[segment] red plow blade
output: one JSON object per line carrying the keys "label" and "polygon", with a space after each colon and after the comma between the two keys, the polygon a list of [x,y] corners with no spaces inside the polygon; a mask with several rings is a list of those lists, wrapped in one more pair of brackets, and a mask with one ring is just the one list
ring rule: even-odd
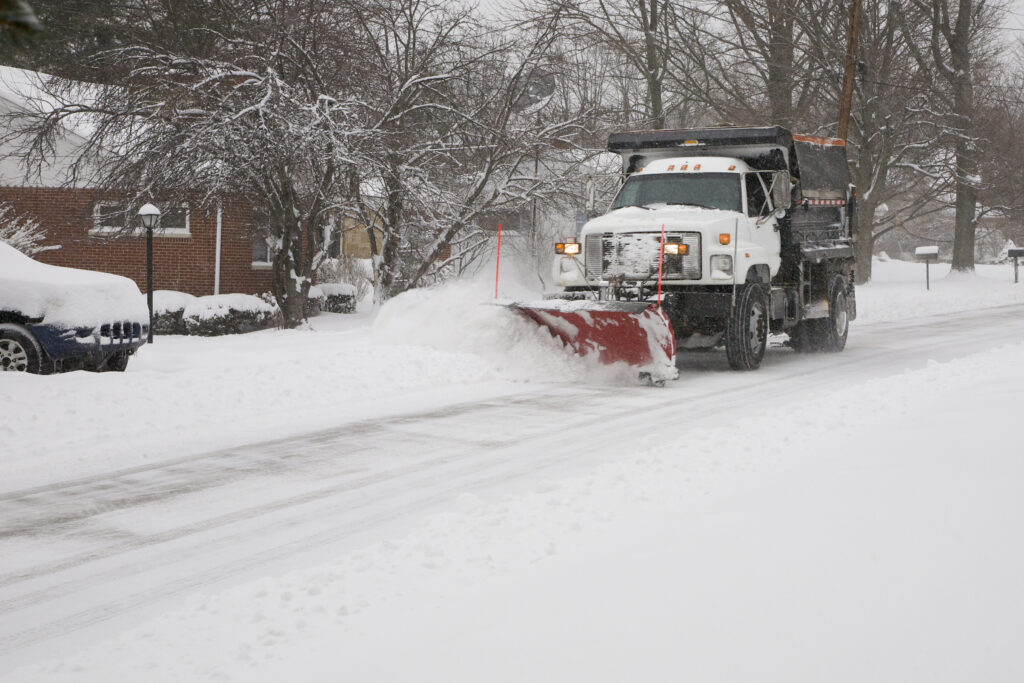
{"label": "red plow blade", "polygon": [[536,304],[511,304],[510,307],[544,327],[581,356],[595,355],[602,364],[626,363],[636,368],[641,376],[658,383],[679,377],[675,365],[676,347],[670,321],[656,303],[608,301],[551,300]]}

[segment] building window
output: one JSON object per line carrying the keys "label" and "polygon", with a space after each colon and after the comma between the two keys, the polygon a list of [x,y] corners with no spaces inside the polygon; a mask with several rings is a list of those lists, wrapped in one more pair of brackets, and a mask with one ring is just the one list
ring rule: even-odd
{"label": "building window", "polygon": [[161,214],[159,226],[159,231],[153,233],[168,237],[177,236],[190,236],[190,219],[188,204],[161,206]]}
{"label": "building window", "polygon": [[94,225],[90,233],[95,234],[115,234],[124,232],[127,219],[127,209],[122,203],[105,201],[95,203],[93,211]]}
{"label": "building window", "polygon": [[268,238],[262,235],[254,235],[252,243],[252,269],[268,269],[272,267],[274,251]]}
{"label": "building window", "polygon": [[[110,201],[95,202],[93,212],[94,223],[90,235],[106,235],[110,236],[129,235],[139,236],[145,233],[137,214],[137,210],[122,203]],[[188,204],[162,206],[159,227],[153,231],[155,237],[191,237]]]}

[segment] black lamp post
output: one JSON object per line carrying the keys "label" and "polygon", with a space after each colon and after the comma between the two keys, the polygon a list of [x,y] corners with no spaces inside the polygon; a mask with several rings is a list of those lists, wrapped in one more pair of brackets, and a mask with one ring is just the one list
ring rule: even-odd
{"label": "black lamp post", "polygon": [[147,236],[146,247],[147,269],[147,300],[149,312],[149,322],[147,343],[152,343],[153,339],[153,253],[152,249],[153,229],[158,223],[160,215],[159,209],[151,203],[147,203],[140,208],[138,212],[143,226],[146,230]]}

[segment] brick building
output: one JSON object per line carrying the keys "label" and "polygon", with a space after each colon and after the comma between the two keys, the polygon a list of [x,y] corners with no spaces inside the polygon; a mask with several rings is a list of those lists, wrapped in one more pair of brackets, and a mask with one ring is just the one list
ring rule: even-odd
{"label": "brick building", "polygon": [[[8,136],[0,144],[0,201],[9,204],[18,215],[35,220],[46,230],[46,244],[60,247],[37,255],[38,260],[56,265],[111,272],[131,278],[144,290],[146,279],[145,233],[139,228],[134,209],[121,205],[117,197],[94,188],[70,175],[70,164],[85,140],[72,129],[55,141],[54,154],[38,173],[28,174],[18,154],[25,140]],[[206,208],[195,205],[161,206],[161,227],[154,232],[154,288],[182,291],[197,295],[236,292],[256,294],[271,290],[270,253],[252,233],[252,210],[243,202],[226,200]],[[40,101],[46,102],[38,74],[0,66],[0,120],[11,126],[17,126],[17,117],[38,110]]]}
{"label": "brick building", "polygon": [[[268,260],[255,261],[251,228],[251,209],[239,202],[222,202],[221,207],[193,208],[188,206],[162,207],[162,227],[154,233],[154,288],[181,291],[196,295],[236,292],[257,294],[271,290],[270,266]],[[61,247],[36,255],[37,260],[56,265],[109,272],[132,278],[144,291],[146,280],[145,232],[124,224],[124,213],[117,217],[117,200],[90,188],[12,186],[3,184],[0,188],[0,202],[9,203],[18,214],[38,221],[46,230],[46,244]],[[220,249],[218,258],[218,222],[220,235]]]}

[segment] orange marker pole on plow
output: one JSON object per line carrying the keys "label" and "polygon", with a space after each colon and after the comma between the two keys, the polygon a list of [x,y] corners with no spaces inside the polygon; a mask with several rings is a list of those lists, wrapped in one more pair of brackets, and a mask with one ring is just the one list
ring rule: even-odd
{"label": "orange marker pole on plow", "polygon": [[496,272],[495,277],[495,289],[494,298],[498,299],[498,288],[500,265],[501,233],[502,235],[502,225],[500,222],[498,226],[497,247]]}
{"label": "orange marker pole on plow", "polygon": [[658,307],[661,308],[662,294],[662,281],[665,239],[665,225],[661,224],[661,232],[659,253],[658,260]]}

